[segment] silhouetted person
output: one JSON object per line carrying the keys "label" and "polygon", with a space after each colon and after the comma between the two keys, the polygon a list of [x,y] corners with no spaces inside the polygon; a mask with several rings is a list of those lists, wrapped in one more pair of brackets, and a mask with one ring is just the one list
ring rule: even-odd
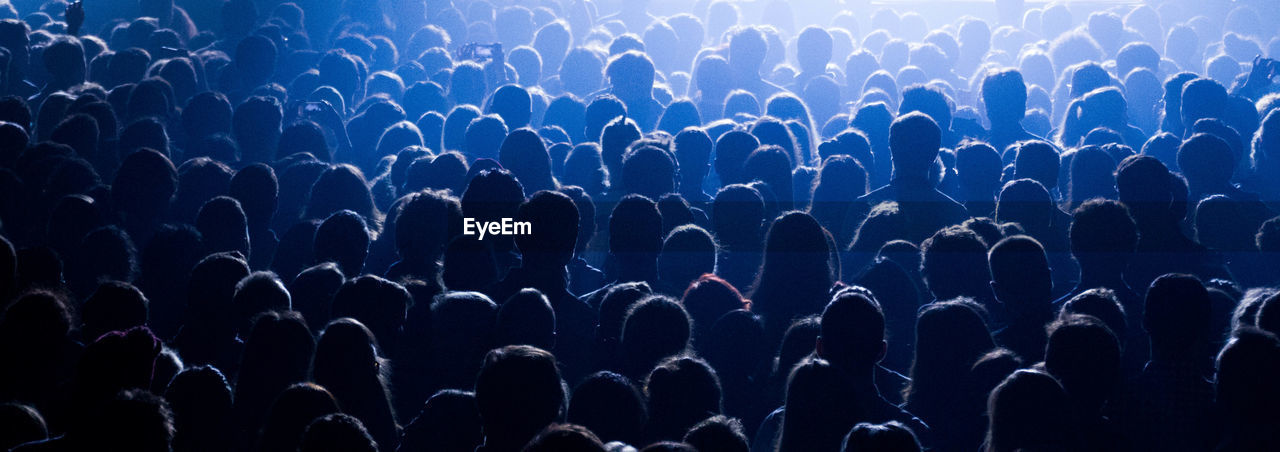
{"label": "silhouetted person", "polygon": [[912,240],[922,240],[943,227],[960,223],[969,216],[964,206],[937,190],[929,174],[934,165],[941,142],[941,132],[934,120],[923,114],[914,112],[895,119],[890,129],[889,144],[893,165],[893,180],[887,185],[858,198],[845,224],[859,224],[873,206],[885,201],[896,201],[910,220],[906,236]]}
{"label": "silhouetted person", "polygon": [[476,404],[479,408],[484,434],[484,443],[476,450],[489,451],[518,451],[541,430],[561,417],[565,399],[563,384],[556,366],[556,360],[550,353],[530,346],[508,346],[492,350],[485,357],[475,381]]}
{"label": "silhouetted person", "polygon": [[642,431],[647,421],[648,412],[642,394],[631,380],[620,374],[606,371],[601,371],[587,377],[573,389],[566,415],[568,421],[590,428],[603,441],[618,441],[636,445],[640,440]]}
{"label": "silhouetted person", "polygon": [[1163,275],[1154,281],[1146,295],[1142,325],[1150,337],[1151,358],[1141,373],[1125,385],[1118,421],[1127,443],[1134,447],[1153,447],[1168,450],[1200,450],[1211,447],[1218,439],[1220,424],[1211,416],[1215,390],[1209,380],[1210,356],[1207,351],[1211,303],[1208,292],[1196,277],[1183,274]]}
{"label": "silhouetted person", "polygon": [[1043,249],[1035,239],[1025,236],[1013,236],[1004,239],[992,246],[989,255],[992,280],[991,285],[996,298],[1005,308],[1007,326],[994,332],[993,336],[1000,345],[1013,351],[1028,361],[1039,361],[1043,354],[1046,338],[1043,327],[1052,319],[1052,279],[1048,262]]}
{"label": "silhouetted person", "polygon": [[1019,370],[1011,375],[992,391],[988,403],[988,412],[990,419],[984,449],[989,452],[1022,450],[1028,448],[1071,449],[1077,446],[1078,427],[1070,419],[1070,407],[1067,395],[1059,382],[1047,374],[1031,370]]}

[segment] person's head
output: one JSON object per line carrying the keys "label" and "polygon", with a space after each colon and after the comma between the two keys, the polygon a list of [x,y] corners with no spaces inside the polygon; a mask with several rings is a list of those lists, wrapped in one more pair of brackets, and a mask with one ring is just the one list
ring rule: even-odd
{"label": "person's head", "polygon": [[1181,360],[1196,359],[1201,347],[1207,343],[1210,332],[1211,312],[1211,299],[1203,284],[1194,276],[1183,274],[1167,274],[1156,279],[1146,293],[1142,324],[1149,335],[1153,360]]}
{"label": "person's head", "polygon": [[793,211],[778,217],[769,228],[765,241],[764,257],[752,296],[754,302],[753,311],[759,312],[776,325],[786,325],[794,316],[817,313],[828,300],[828,294],[839,266],[838,259],[833,261],[829,235],[813,217],[806,213]]}
{"label": "person's head", "polygon": [[475,380],[475,398],[482,421],[486,447],[516,448],[532,439],[541,430],[561,417],[565,403],[565,388],[556,365],[556,359],[551,353],[531,346],[515,345],[493,349],[485,356]]}
{"label": "person's head", "polygon": [[1173,176],[1165,165],[1155,158],[1147,155],[1133,155],[1122,160],[1116,170],[1116,185],[1119,200],[1129,209],[1139,227],[1144,228],[1155,222],[1164,221],[1169,214],[1173,198]]}
{"label": "person's head", "polygon": [[349,210],[361,216],[366,223],[378,220],[378,212],[368,185],[362,172],[354,166],[346,164],[330,166],[323,170],[311,186],[309,195],[306,199],[306,207],[303,219],[324,219],[343,210]]}
{"label": "person's head", "polygon": [[536,289],[525,288],[510,297],[501,305],[496,318],[496,345],[527,345],[545,349],[552,349],[556,342],[556,319],[548,298]]}
{"label": "person's head", "polygon": [[662,219],[655,202],[641,195],[632,194],[625,197],[614,207],[609,220],[609,236],[610,252],[619,257],[633,256],[637,257],[648,256],[652,258],[660,251],[662,242]]}
{"label": "person's head", "polygon": [[818,339],[816,347],[818,356],[828,360],[833,365],[859,376],[869,375],[872,368],[884,355],[886,350],[884,314],[876,300],[856,291],[846,290],[837,294],[822,312],[821,323],[821,334]]}
{"label": "person's head", "polygon": [[[606,121],[600,132],[598,139],[600,143],[602,159],[611,176],[611,180],[620,178],[623,168],[623,162],[627,149],[635,142],[642,138],[640,129],[634,120],[626,118],[624,113]],[[593,122],[590,105],[588,111],[588,135],[591,131],[590,123]]]}
{"label": "person's head", "polygon": [[1228,103],[1228,94],[1226,88],[1217,82],[1207,78],[1198,78],[1188,82],[1182,87],[1180,116],[1183,124],[1189,129],[1197,120],[1207,118],[1222,118]]}
{"label": "person's head", "polygon": [[940,89],[927,85],[913,85],[903,89],[901,102],[899,106],[899,114],[904,115],[910,112],[921,112],[933,119],[941,130],[945,132],[951,129],[954,106],[946,94]]}
{"label": "person's head", "polygon": [[897,452],[918,452],[922,450],[921,446],[914,432],[907,426],[897,421],[891,421],[881,424],[875,424],[864,422],[855,425],[845,438],[840,452],[862,452],[866,451]]}
{"label": "person's head", "polygon": [[142,292],[131,284],[116,281],[101,283],[84,303],[79,313],[82,322],[81,335],[87,341],[91,341],[110,331],[121,331],[148,323],[148,300]]}
{"label": "person's head", "polygon": [[1121,270],[1131,257],[1137,244],[1138,236],[1137,227],[1126,206],[1116,201],[1096,199],[1085,202],[1073,212],[1073,218],[1069,233],[1072,254],[1082,266],[1089,269],[1106,267]]}
{"label": "person's head", "polygon": [[1100,320],[1090,315],[1065,315],[1048,326],[1048,339],[1045,351],[1045,370],[1059,380],[1074,404],[1089,413],[1095,413],[1113,392],[1120,380],[1121,352],[1120,343],[1115,334]]}
{"label": "person's head", "polygon": [[729,63],[738,77],[758,77],[761,66],[764,62],[769,46],[764,33],[756,27],[743,27],[734,32],[729,38]]}
{"label": "person's head", "polygon": [[229,182],[228,194],[239,202],[245,214],[251,234],[263,230],[269,226],[278,206],[278,190],[279,184],[274,170],[266,164],[255,164],[243,168],[236,172]]}
{"label": "person's head", "polygon": [[620,175],[620,188],[626,193],[633,193],[655,199],[659,198],[666,194],[676,192],[678,185],[678,167],[675,160],[670,152],[651,145],[642,145],[638,143],[623,156]]}
{"label": "person's head", "polygon": [[990,201],[999,186],[1003,168],[1003,164],[999,152],[988,144],[979,142],[971,142],[960,145],[955,151],[955,167],[959,183],[964,188],[974,191],[974,195],[984,195],[980,200]]}
{"label": "person's head", "polygon": [[116,450],[127,450],[153,452],[170,451],[175,432],[173,414],[166,400],[145,390],[139,389],[127,389],[115,394],[103,403],[95,413],[90,425],[86,426],[85,440],[98,447]]}
{"label": "person's head", "polygon": [[440,191],[427,190],[406,195],[407,199],[400,203],[395,226],[396,247],[401,259],[414,260],[424,260],[430,264],[442,255],[448,242],[462,233],[463,214],[460,203],[456,197]]}
{"label": "person's head", "polygon": [[392,348],[396,345],[396,340],[404,324],[408,308],[412,303],[411,295],[402,285],[374,275],[363,275],[346,281],[334,294],[331,307],[332,318],[349,317],[355,319],[367,327],[383,347]]}
{"label": "person's head", "polygon": [[0,434],[0,447],[12,448],[27,442],[44,440],[48,438],[49,431],[45,420],[35,408],[14,402],[8,402],[0,405],[0,421],[7,425],[5,433]]}
{"label": "person's head", "polygon": [[654,83],[655,71],[653,62],[646,54],[636,51],[629,51],[612,57],[607,65],[606,74],[609,78],[613,93],[622,99],[626,100],[650,98]]}
{"label": "person's head", "polygon": [[927,115],[918,112],[914,112],[899,117],[892,122],[889,134],[889,147],[891,154],[895,176],[900,177],[920,177],[925,175],[933,165],[941,145],[941,131],[937,123]]}
{"label": "person's head", "polygon": [[752,248],[760,246],[763,236],[766,211],[763,197],[759,191],[749,186],[735,183],[726,186],[718,191],[711,206],[712,231],[720,242],[728,248]]}
{"label": "person's head", "polygon": [[1021,72],[1015,69],[1006,69],[999,71],[988,73],[982,81],[981,92],[988,119],[993,124],[1009,124],[1018,122],[1025,116],[1027,97],[1027,91]]}
{"label": "person's head", "polygon": [[313,246],[316,262],[335,262],[346,276],[350,278],[361,274],[371,241],[369,229],[363,217],[350,210],[342,210],[329,215],[316,230]]}
{"label": "person's head", "polygon": [[282,110],[278,100],[272,97],[256,96],[246,100],[235,109],[232,119],[232,129],[236,142],[242,151],[241,160],[249,162],[272,162],[276,156],[276,149],[281,133]]}
{"label": "person's head", "polygon": [[313,383],[295,383],[284,389],[275,397],[265,415],[263,429],[257,444],[264,450],[296,450],[303,433],[312,420],[339,412],[338,402],[328,390]]}
{"label": "person's head", "polygon": [[967,296],[981,298],[989,292],[990,271],[987,256],[987,246],[977,234],[971,230],[960,226],[951,226],[937,232],[921,244],[921,273],[928,288],[936,300],[944,300],[962,296]]}
{"label": "person's head", "polygon": [[1052,297],[1052,277],[1047,256],[1043,247],[1036,239],[1023,235],[1015,235],[1001,240],[991,247],[988,257],[992,279],[991,286],[996,297],[1013,313],[1047,311]]}
{"label": "person's head", "polygon": [[219,196],[204,203],[195,217],[195,224],[201,235],[206,248],[212,252],[235,251],[247,256],[250,250],[249,236],[247,218],[238,200],[228,196]]}
{"label": "person's head", "polygon": [[797,60],[800,64],[800,69],[805,72],[822,73],[831,59],[833,42],[831,34],[821,27],[815,26],[809,26],[802,30],[796,39]]}
{"label": "person's head", "polygon": [[719,379],[714,370],[702,359],[686,356],[672,356],[658,363],[647,375],[644,382],[644,392],[648,399],[651,435],[660,440],[680,440],[687,430],[708,417],[722,412],[722,391]]}
{"label": "person's head", "polygon": [[910,371],[912,382],[904,394],[908,404],[929,403],[948,396],[946,391],[957,390],[961,383],[951,376],[967,373],[978,359],[993,349],[995,345],[977,305],[965,298],[949,301],[931,303],[921,310],[916,323],[915,354]]}
{"label": "person's head", "polygon": [[716,141],[714,152],[715,154],[714,164],[716,171],[721,177],[722,185],[727,186],[731,184],[745,183],[749,182],[743,172],[743,167],[750,153],[759,147],[761,143],[755,136],[744,131],[730,131],[720,136]]}
{"label": "person's head", "polygon": [[647,373],[656,364],[668,357],[681,354],[686,351],[689,346],[691,334],[691,321],[688,314],[678,301],[669,297],[658,295],[652,295],[641,300],[630,307],[623,321],[620,339],[624,363],[624,372],[638,379]]}
{"label": "person's head", "polygon": [[350,415],[341,413],[332,413],[316,418],[308,424],[299,441],[298,452],[336,452],[340,451],[361,452],[376,452],[380,449],[372,436],[360,420]]}
{"label": "person's head", "polygon": [[1061,159],[1056,150],[1048,142],[1036,140],[1017,143],[1014,157],[1014,179],[1028,178],[1039,182],[1047,191],[1057,187],[1061,163]]}
{"label": "person's head", "polygon": [[1007,451],[1046,448],[1071,448],[1073,432],[1068,398],[1061,384],[1051,376],[1034,370],[1019,370],[1008,377],[991,392],[987,405],[990,419],[986,439],[987,451]]}
{"label": "person's head", "polygon": [[526,452],[602,452],[606,450],[604,444],[592,431],[583,426],[568,424],[552,424],[542,431],[527,444],[521,451]]}
{"label": "person's head", "polygon": [[667,235],[658,258],[659,282],[669,294],[682,295],[693,281],[703,275],[714,273],[717,247],[711,234],[699,226],[687,224],[676,228]]}
{"label": "person's head", "polygon": [[749,450],[749,444],[741,420],[723,415],[716,415],[707,418],[690,428],[683,438],[683,442],[699,450],[727,452],[744,452]]}
{"label": "person's head", "polygon": [[786,411],[777,443],[779,451],[819,450],[836,450],[850,425],[857,415],[856,397],[849,383],[839,369],[827,361],[819,358],[810,358],[801,362],[790,371],[787,381],[784,407]]}
{"label": "person's head", "polygon": [[1280,394],[1273,385],[1266,383],[1280,377],[1280,359],[1280,343],[1274,334],[1253,329],[1245,329],[1237,333],[1217,357],[1216,394],[1217,403],[1223,410],[1227,420],[1245,425],[1269,425],[1275,421],[1274,404],[1280,402]]}
{"label": "person's head", "polygon": [[568,407],[567,418],[569,422],[587,427],[603,441],[621,441],[627,443],[636,443],[647,420],[647,408],[643,396],[632,381],[623,375],[607,371],[601,371],[587,377],[574,388]]}
{"label": "person's head", "polygon": [[1197,133],[1182,143],[1178,149],[1177,156],[1178,166],[1193,192],[1204,194],[1210,194],[1216,191],[1225,189],[1230,182],[1236,166],[1232,151],[1227,142],[1217,136],[1206,133]]}
{"label": "person's head", "polygon": [[710,166],[710,160],[714,144],[707,132],[700,128],[694,127],[688,127],[678,132],[673,139],[673,152],[677,162],[681,179],[680,186],[684,193],[701,189],[702,180],[706,176]]}
{"label": "person's head", "polygon": [[560,81],[566,91],[580,97],[586,97],[600,89],[604,78],[604,71],[605,63],[604,58],[599,51],[585,47],[577,47],[568,51],[559,70]]}

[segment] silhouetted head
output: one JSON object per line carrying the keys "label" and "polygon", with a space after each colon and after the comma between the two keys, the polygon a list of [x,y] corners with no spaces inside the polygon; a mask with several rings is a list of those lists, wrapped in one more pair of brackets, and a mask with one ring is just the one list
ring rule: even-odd
{"label": "silhouetted head", "polygon": [[1228,94],[1225,88],[1217,82],[1206,78],[1199,78],[1187,82],[1181,89],[1181,108],[1180,115],[1183,125],[1189,127],[1194,124],[1197,120],[1205,118],[1221,118],[1228,102]]}
{"label": "silhouetted head", "polygon": [[662,361],[648,373],[644,386],[650,417],[648,428],[650,435],[659,440],[674,440],[682,438],[687,430],[702,420],[721,412],[722,392],[719,380],[714,370],[702,359],[685,356],[673,356]]}
{"label": "silhouetted head", "polygon": [[882,424],[860,423],[854,426],[844,440],[841,452],[881,451],[886,452],[918,452],[922,450],[921,446],[914,432],[907,426],[897,421],[890,421]]}
{"label": "silhouetted head", "polygon": [[583,426],[568,424],[552,424],[537,435],[524,447],[523,452],[553,452],[557,451],[574,452],[605,452],[605,447],[601,440],[590,430]]}
{"label": "silhouetted head", "polygon": [[249,236],[247,218],[238,200],[228,196],[219,196],[204,203],[195,218],[196,229],[201,233],[206,249],[211,252],[238,252],[242,255],[247,256],[250,250]]}
{"label": "silhouetted head", "polygon": [[428,190],[407,195],[408,199],[400,203],[395,226],[396,247],[402,259],[434,261],[442,255],[448,242],[462,233],[462,210],[458,199],[444,192]]}
{"label": "silhouetted head", "polygon": [[1184,141],[1178,150],[1177,156],[1178,166],[1193,192],[1204,194],[1210,194],[1226,188],[1230,182],[1236,166],[1232,151],[1227,142],[1217,136],[1206,133],[1197,133]]}
{"label": "silhouetted head", "polygon": [[676,228],[667,235],[658,259],[659,280],[670,294],[683,294],[692,282],[700,276],[714,272],[717,247],[711,234],[696,225],[688,224]]}
{"label": "silhouetted head", "polygon": [[1125,205],[1115,201],[1103,200],[1089,200],[1075,210],[1069,234],[1072,254],[1084,267],[1092,267],[1110,262],[1122,267],[1128,261],[1135,249],[1138,238],[1136,225]]}
{"label": "silhouetted head", "polygon": [[643,396],[630,379],[620,374],[607,371],[601,371],[587,377],[575,387],[568,407],[567,418],[569,422],[587,427],[604,441],[620,441],[628,443],[636,443],[647,420],[647,408]]}
{"label": "silhouetted head", "polygon": [[171,450],[171,444],[174,438],[174,424],[173,413],[164,399],[145,390],[137,389],[123,390],[106,400],[94,414],[94,418],[86,430],[85,441],[98,447],[120,450],[129,450],[151,452],[161,452]]}
{"label": "silhouetted head", "polygon": [[1021,120],[1025,116],[1027,97],[1027,91],[1021,72],[1015,69],[1007,69],[987,74],[982,83],[982,96],[989,121],[994,124],[1010,124]]}
{"label": "silhouetted head", "polygon": [[146,325],[148,321],[148,300],[142,292],[132,285],[124,282],[102,282],[80,309],[80,317],[83,323],[81,334],[85,341],[91,341],[110,331],[123,331],[133,327]]}
{"label": "silhouetted head", "polygon": [[845,377],[835,366],[820,358],[811,358],[803,361],[792,370],[787,381],[785,403],[786,415],[783,420],[778,442],[778,451],[821,450],[836,450],[847,431],[848,427],[857,416],[856,397]]}
{"label": "silhouetted head", "polygon": [[1239,423],[1243,426],[1269,424],[1275,421],[1276,416],[1272,408],[1274,403],[1280,402],[1280,394],[1274,386],[1266,383],[1280,376],[1280,366],[1276,365],[1280,352],[1280,343],[1274,334],[1251,329],[1237,332],[1217,358],[1216,392],[1217,402],[1224,411],[1227,419]]}
{"label": "silhouetted head", "polygon": [[922,309],[916,322],[915,353],[910,372],[912,382],[904,394],[908,406],[930,405],[951,396],[950,391],[959,390],[961,383],[956,376],[968,373],[976,361],[995,347],[994,343],[977,305],[968,299],[961,298],[956,300],[930,303]]}
{"label": "silhouetted head", "polygon": [[935,299],[943,300],[961,296],[980,297],[990,292],[985,281],[991,281],[987,259],[987,245],[971,230],[958,226],[952,226],[939,231],[921,244],[922,261],[921,272],[925,282]]}
{"label": "silhouetted head", "polygon": [[476,402],[482,420],[486,447],[508,449],[526,443],[540,431],[561,416],[565,403],[565,390],[554,357],[548,352],[531,346],[507,346],[491,350],[485,357],[475,381]]}
{"label": "silhouetted head", "polygon": [[875,300],[861,293],[849,289],[837,294],[822,312],[821,323],[821,334],[817,342],[817,350],[818,356],[828,360],[831,364],[860,376],[866,376],[873,366],[883,358],[886,346],[885,339],[884,314]]}
{"label": "silhouetted head", "polygon": [[681,354],[688,348],[691,334],[691,322],[688,314],[677,300],[664,296],[654,295],[643,299],[630,307],[623,322],[620,339],[625,365],[625,372],[637,377],[644,375],[657,363],[667,357]]}
{"label": "silhouetted head", "polygon": [[379,449],[373,438],[360,420],[350,415],[339,413],[334,413],[318,417],[307,426],[301,437],[298,447],[298,452],[336,452],[340,451],[363,452],[377,452]]}
{"label": "silhouetted head", "polygon": [[332,214],[322,222],[316,230],[313,248],[316,262],[335,262],[348,278],[358,276],[362,271],[371,240],[369,230],[363,217],[350,210],[342,210]]}
{"label": "silhouetted head", "polygon": [[526,288],[509,297],[502,305],[497,314],[496,327],[496,344],[501,346],[510,345],[527,345],[545,349],[552,349],[556,342],[556,321],[555,314],[546,296],[536,289]]}
{"label": "silhouetted head", "polygon": [[741,420],[723,415],[716,415],[708,418],[691,427],[683,438],[683,442],[699,450],[730,452],[744,452],[749,450],[749,444]]}
{"label": "silhouetted head", "polygon": [[990,420],[986,441],[988,450],[998,451],[1043,448],[1070,448],[1073,444],[1069,400],[1061,384],[1049,375],[1033,370],[1019,370],[1008,377],[991,392],[987,403]]}
{"label": "silhouetted head", "polygon": [[924,175],[932,166],[937,157],[941,142],[941,132],[936,122],[926,115],[917,112],[913,112],[895,119],[890,127],[889,138],[889,147],[892,158],[895,176],[906,177],[919,177]]}
{"label": "silhouetted head", "polygon": [[1121,347],[1116,335],[1099,319],[1086,315],[1074,315],[1060,318],[1048,327],[1048,340],[1045,352],[1045,370],[1059,380],[1073,403],[1091,413],[1096,412],[1113,392],[1121,377]]}
{"label": "silhouetted head", "polygon": [[1157,278],[1151,285],[1146,294],[1142,325],[1150,336],[1152,356],[1156,360],[1182,360],[1195,359],[1201,345],[1208,340],[1211,316],[1211,300],[1202,283],[1194,276],[1182,274],[1169,274]]}
{"label": "silhouetted head", "polygon": [[1016,235],[1002,240],[991,247],[989,258],[992,280],[991,285],[996,296],[1007,308],[1015,313],[1022,312],[1037,312],[1047,310],[1052,292],[1052,280],[1048,261],[1043,247],[1036,239],[1023,235]]}

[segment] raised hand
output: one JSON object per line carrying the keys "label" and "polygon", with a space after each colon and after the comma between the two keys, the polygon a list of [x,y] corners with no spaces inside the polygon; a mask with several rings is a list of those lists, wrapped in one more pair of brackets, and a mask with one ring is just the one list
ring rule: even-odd
{"label": "raised hand", "polygon": [[74,36],[78,35],[81,28],[85,20],[85,14],[82,2],[81,0],[77,0],[67,5],[64,14],[67,25],[67,34]]}

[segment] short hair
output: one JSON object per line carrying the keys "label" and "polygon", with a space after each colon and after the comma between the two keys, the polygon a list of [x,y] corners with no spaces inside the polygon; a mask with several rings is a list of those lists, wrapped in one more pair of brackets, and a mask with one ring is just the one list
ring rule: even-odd
{"label": "short hair", "polygon": [[597,451],[602,452],[606,450],[601,440],[590,430],[583,426],[571,424],[552,424],[542,431],[525,446],[522,452],[592,452]]}
{"label": "short hair", "polygon": [[965,284],[986,284],[989,280],[989,271],[987,259],[987,246],[975,232],[961,226],[950,226],[937,232],[921,244],[921,273],[929,289],[940,299],[947,299],[962,295],[976,295],[960,293]]}
{"label": "short hair", "polygon": [[298,452],[332,452],[342,451],[359,452],[378,452],[378,447],[373,438],[359,419],[347,414],[339,413],[331,413],[312,421],[307,427],[303,434],[299,444]]}
{"label": "short hair", "polygon": [[1128,254],[1134,252],[1138,239],[1137,227],[1126,206],[1116,201],[1099,199],[1093,199],[1086,202],[1075,210],[1069,232],[1072,254],[1078,258],[1096,253]]}
{"label": "short hair", "polygon": [[520,205],[516,213],[517,221],[531,223],[530,235],[519,235],[515,238],[516,244],[522,252],[527,254],[540,253],[561,253],[570,257],[578,244],[580,215],[577,206],[569,196],[560,192],[543,190],[533,194],[529,199]]}
{"label": "short hair", "polygon": [[1143,326],[1150,335],[1153,351],[1158,350],[1176,353],[1186,353],[1191,346],[1207,337],[1209,333],[1211,320],[1211,298],[1203,284],[1194,276],[1185,274],[1167,274],[1155,279],[1146,293]]}
{"label": "short hair", "polygon": [[901,169],[912,172],[921,172],[927,170],[934,162],[937,157],[941,144],[941,131],[937,123],[931,117],[919,112],[912,112],[895,119],[890,127],[889,145],[895,169]]}
{"label": "short hair", "polygon": [[981,92],[986,108],[988,118],[997,119],[1004,121],[1014,121],[1021,120],[1025,115],[1027,95],[1027,90],[1021,72],[1016,69],[1006,69],[987,73],[982,81]]}
{"label": "short hair", "polygon": [[744,452],[750,450],[744,427],[739,419],[721,415],[714,415],[700,422],[689,429],[683,437],[683,442],[688,444],[701,451]]}

